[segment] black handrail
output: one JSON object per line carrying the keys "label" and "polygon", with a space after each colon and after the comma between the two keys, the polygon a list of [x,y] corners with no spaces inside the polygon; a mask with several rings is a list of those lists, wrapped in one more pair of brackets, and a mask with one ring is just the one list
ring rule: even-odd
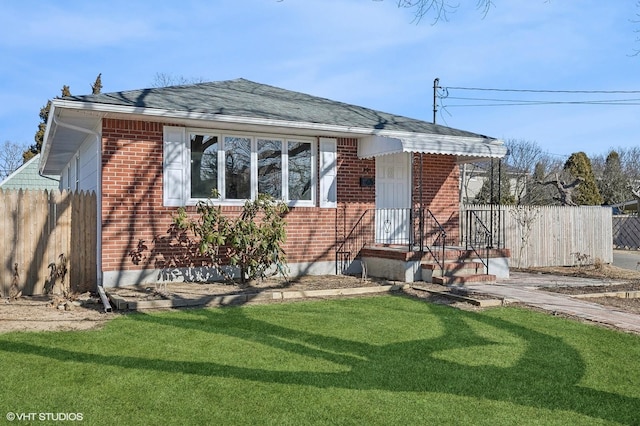
{"label": "black handrail", "polygon": [[[467,225],[466,242],[466,250],[472,250],[481,261],[485,267],[485,270],[488,275],[489,271],[489,253],[492,243],[492,233],[483,222],[475,210],[467,210],[466,225]],[[478,249],[483,250],[479,246],[483,246],[485,253],[484,258],[478,251]]]}
{"label": "black handrail", "polygon": [[[404,208],[402,209],[366,209],[351,230],[336,250],[336,274],[343,273],[353,261],[359,257],[361,251],[367,244],[376,243],[387,245],[402,245],[407,244],[409,251],[419,250],[421,254],[427,251],[440,268],[444,270],[447,232],[430,209],[414,209]],[[380,231],[382,235],[377,236],[376,231]]]}
{"label": "black handrail", "polygon": [[366,229],[371,227],[373,220],[365,221],[365,219],[375,210],[371,209],[366,209],[348,234],[345,238],[342,243],[336,250],[336,274],[342,273],[347,269],[348,265],[360,255],[360,251],[370,242],[373,240],[371,229]]}
{"label": "black handrail", "polygon": [[[445,258],[445,250],[447,233],[443,226],[439,222],[431,210],[427,209],[426,212],[428,224],[425,220],[425,210],[419,210],[422,226],[420,240],[420,251],[423,252],[425,247],[431,256],[441,269],[444,270]],[[438,256],[436,246],[440,251],[441,257]]]}

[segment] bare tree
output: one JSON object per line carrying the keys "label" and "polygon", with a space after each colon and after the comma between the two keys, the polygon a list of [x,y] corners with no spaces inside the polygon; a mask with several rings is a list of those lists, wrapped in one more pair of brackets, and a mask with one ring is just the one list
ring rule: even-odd
{"label": "bare tree", "polygon": [[25,151],[26,147],[22,145],[8,141],[5,141],[0,149],[0,180],[3,180],[17,169],[23,164],[23,152]]}
{"label": "bare tree", "polygon": [[530,187],[534,184],[533,178],[535,167],[543,158],[544,154],[539,145],[535,142],[522,139],[509,139],[504,141],[509,153],[505,160],[510,169],[510,180],[512,184],[511,190],[516,199],[516,204],[523,204]]}
{"label": "bare tree", "polygon": [[[413,9],[416,23],[420,21],[427,16],[431,16],[434,24],[442,20],[448,21],[449,15],[455,12],[459,6],[459,3],[446,0],[396,0],[399,8]],[[492,0],[477,0],[476,4],[476,8],[482,13],[483,17],[487,15],[490,10],[494,5]]]}
{"label": "bare tree", "polygon": [[573,182],[567,183],[563,180],[556,173],[555,179],[543,182],[539,182],[539,184],[544,185],[553,185],[557,190],[558,196],[553,198],[560,202],[564,206],[574,206],[578,205],[573,201],[572,193],[573,189],[579,186],[584,180],[584,179],[580,177],[576,178]]}
{"label": "bare tree", "polygon": [[[631,20],[632,23],[639,27],[634,30],[635,34],[639,34],[636,38],[636,42],[640,42],[640,13],[636,13],[636,18]],[[640,49],[635,49],[634,52],[633,56],[637,56],[640,55]],[[636,9],[640,10],[640,0],[636,2]]]}
{"label": "bare tree", "polygon": [[183,85],[195,84],[207,82],[204,78],[200,77],[194,78],[187,78],[181,75],[176,76],[176,75],[159,72],[155,74],[154,79],[152,83],[152,87],[157,87],[155,88]]}

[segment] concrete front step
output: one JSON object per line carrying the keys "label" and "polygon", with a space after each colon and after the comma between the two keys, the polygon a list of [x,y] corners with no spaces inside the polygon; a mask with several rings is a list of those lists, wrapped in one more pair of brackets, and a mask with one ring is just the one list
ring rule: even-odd
{"label": "concrete front step", "polygon": [[485,271],[484,265],[480,262],[470,261],[446,261],[442,268],[436,263],[429,262],[421,264],[422,274],[422,281],[435,283],[434,278],[439,277],[450,277],[455,276],[459,277],[464,276],[469,276],[482,275]]}
{"label": "concrete front step", "polygon": [[441,271],[446,275],[459,274],[457,275],[472,274],[479,274],[485,271],[482,262],[468,261],[446,261],[442,270],[439,264],[430,262],[420,264],[423,269],[431,270],[434,275],[442,275]]}
{"label": "concrete front step", "polygon": [[430,281],[435,284],[447,285],[458,284],[472,283],[483,282],[496,282],[496,276],[489,274],[475,274],[477,275],[449,276],[433,276]]}

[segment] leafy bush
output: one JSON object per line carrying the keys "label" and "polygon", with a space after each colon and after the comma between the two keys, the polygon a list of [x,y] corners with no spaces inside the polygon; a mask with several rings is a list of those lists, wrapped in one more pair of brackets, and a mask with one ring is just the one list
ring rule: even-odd
{"label": "leafy bush", "polygon": [[184,208],[180,208],[172,220],[181,229],[190,229],[197,241],[200,254],[207,256],[218,273],[228,280],[233,280],[232,276],[226,272],[224,266],[226,262],[238,267],[240,271],[240,278],[243,283],[248,280],[265,277],[268,270],[276,265],[284,273],[283,267],[286,263],[286,257],[282,246],[286,239],[286,223],[283,216],[288,210],[287,205],[266,194],[259,194],[256,200],[245,202],[241,215],[236,218],[230,218],[222,214],[221,207],[210,200],[198,202],[196,206],[197,219],[191,219]]}

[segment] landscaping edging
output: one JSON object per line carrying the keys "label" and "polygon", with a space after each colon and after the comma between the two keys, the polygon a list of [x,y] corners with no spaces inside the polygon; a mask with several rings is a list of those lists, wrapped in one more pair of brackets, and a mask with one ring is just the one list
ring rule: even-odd
{"label": "landscaping edging", "polygon": [[381,285],[383,286],[346,288],[315,290],[297,290],[285,291],[271,290],[263,292],[245,293],[211,296],[190,299],[184,298],[176,298],[140,301],[127,299],[107,291],[109,299],[114,307],[119,310],[136,310],[191,307],[214,307],[247,304],[245,303],[256,301],[268,301],[291,300],[306,298],[316,298],[342,296],[351,296],[371,294],[386,293],[401,290],[406,285]]}
{"label": "landscaping edging", "polygon": [[580,294],[570,295],[570,297],[582,299],[594,298],[605,297],[613,297],[626,299],[633,298],[640,298],[640,291],[620,291],[616,292],[604,292],[596,293]]}
{"label": "landscaping edging", "polygon": [[428,293],[458,301],[468,303],[480,307],[494,307],[503,305],[503,299],[477,299],[470,296],[466,296],[458,294],[453,293],[449,291],[442,291],[429,289],[425,287],[417,285],[411,285],[410,287],[416,290],[428,292]]}

